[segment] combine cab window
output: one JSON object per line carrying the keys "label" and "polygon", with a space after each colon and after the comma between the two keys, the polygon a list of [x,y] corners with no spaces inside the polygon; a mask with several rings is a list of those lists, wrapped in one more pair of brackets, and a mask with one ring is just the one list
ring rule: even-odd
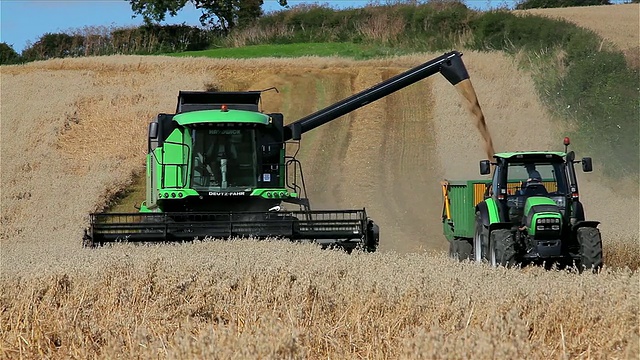
{"label": "combine cab window", "polygon": [[204,191],[238,190],[257,187],[257,178],[256,171],[257,165],[255,145],[255,131],[248,129],[217,129],[205,128],[193,130],[193,157],[192,186],[195,190]]}

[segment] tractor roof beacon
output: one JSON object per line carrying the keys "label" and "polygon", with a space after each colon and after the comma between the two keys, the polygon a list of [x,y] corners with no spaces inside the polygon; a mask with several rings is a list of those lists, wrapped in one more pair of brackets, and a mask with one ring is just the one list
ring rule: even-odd
{"label": "tractor roof beacon", "polygon": [[581,271],[585,269],[599,270],[603,264],[601,233],[598,228],[599,222],[586,220],[583,206],[580,200],[578,185],[574,164],[581,163],[583,172],[592,172],[592,161],[589,156],[577,161],[573,151],[567,152],[571,140],[564,138],[565,151],[531,151],[500,153],[494,154],[494,162],[484,160],[480,162],[480,175],[492,175],[491,181],[475,180],[466,182],[465,187],[473,188],[471,197],[474,203],[468,205],[470,214],[457,207],[454,200],[464,191],[460,182],[443,182],[443,192],[445,200],[445,209],[443,216],[445,235],[450,242],[450,255],[459,259],[471,258],[476,261],[486,261],[495,266],[512,266],[518,264],[538,263],[566,265],[576,265]]}
{"label": "tractor roof beacon", "polygon": [[[302,134],[432,75],[440,73],[453,85],[469,77],[459,52],[453,51],[433,59],[307,116],[285,125],[283,115],[279,113],[262,113],[259,109],[262,91],[228,92],[180,91],[175,114],[158,114],[148,128],[148,153],[146,157],[146,198],[137,213],[96,213],[90,215],[90,226],[85,231],[83,242],[88,246],[117,241],[143,242],[187,241],[209,237],[217,238],[246,237],[262,238],[279,237],[294,240],[310,240],[325,246],[338,246],[349,251],[357,247],[374,252],[379,244],[379,228],[363,209],[349,210],[311,210],[299,161],[287,153],[287,146],[294,146],[295,154],[299,148]],[[296,211],[283,210],[284,203],[299,207]]]}

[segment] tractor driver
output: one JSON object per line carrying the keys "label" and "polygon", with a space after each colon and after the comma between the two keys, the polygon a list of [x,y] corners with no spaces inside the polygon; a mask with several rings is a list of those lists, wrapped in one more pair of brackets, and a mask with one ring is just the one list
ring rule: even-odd
{"label": "tractor driver", "polygon": [[537,171],[535,164],[525,164],[524,166],[527,172],[528,176],[527,182],[535,181],[539,182],[543,181],[542,180],[541,174]]}
{"label": "tractor driver", "polygon": [[526,170],[528,175],[528,179],[522,183],[520,193],[520,195],[530,196],[537,195],[546,195],[547,191],[542,182],[542,176],[536,168],[535,164],[525,164],[524,166]]}

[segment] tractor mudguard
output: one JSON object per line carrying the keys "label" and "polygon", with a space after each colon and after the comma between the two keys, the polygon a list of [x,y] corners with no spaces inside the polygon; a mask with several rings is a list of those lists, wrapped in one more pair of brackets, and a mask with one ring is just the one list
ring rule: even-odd
{"label": "tractor mudguard", "polygon": [[511,230],[514,226],[515,225],[509,222],[497,222],[489,225],[489,231],[490,233],[495,230],[506,229]]}
{"label": "tractor mudguard", "polygon": [[587,227],[597,228],[600,223],[599,221],[578,221],[576,224],[572,225],[572,232],[576,233],[575,232],[580,228]]}
{"label": "tractor mudguard", "polygon": [[483,225],[487,227],[491,224],[490,223],[488,207],[485,201],[483,201],[476,206],[476,213],[478,213],[479,212],[481,219]]}
{"label": "tractor mudguard", "polygon": [[480,212],[481,219],[484,226],[488,227],[492,224],[500,222],[499,212],[498,211],[498,207],[495,201],[491,198],[486,200],[479,203],[476,207],[476,212]]}

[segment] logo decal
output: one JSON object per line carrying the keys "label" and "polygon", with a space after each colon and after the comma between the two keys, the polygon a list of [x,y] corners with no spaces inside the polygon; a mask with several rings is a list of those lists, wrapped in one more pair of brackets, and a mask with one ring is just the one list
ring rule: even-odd
{"label": "logo decal", "polygon": [[211,191],[207,194],[210,196],[243,196],[248,194],[244,191],[235,191],[227,192]]}
{"label": "logo decal", "polygon": [[241,134],[241,130],[234,129],[228,130],[217,130],[213,129],[215,130],[209,130],[209,134],[214,135],[237,135]]}

